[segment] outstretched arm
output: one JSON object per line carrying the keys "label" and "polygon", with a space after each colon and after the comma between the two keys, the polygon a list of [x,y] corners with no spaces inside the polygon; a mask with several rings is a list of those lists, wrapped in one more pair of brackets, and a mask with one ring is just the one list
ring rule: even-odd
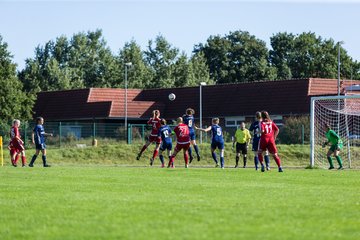
{"label": "outstretched arm", "polygon": [[195,129],[200,131],[207,132],[211,130],[211,126],[207,127],[206,129],[200,128],[199,128],[195,126]]}

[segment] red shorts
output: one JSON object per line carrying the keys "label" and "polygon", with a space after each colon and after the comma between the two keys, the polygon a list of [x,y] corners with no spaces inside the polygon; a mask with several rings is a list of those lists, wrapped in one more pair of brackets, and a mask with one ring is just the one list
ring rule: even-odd
{"label": "red shorts", "polygon": [[266,139],[260,138],[259,145],[259,150],[265,151],[268,150],[269,152],[269,153],[273,154],[277,153],[277,150],[276,145],[274,139],[270,138],[271,139]]}
{"label": "red shorts", "polygon": [[11,148],[10,151],[10,155],[12,156],[17,153],[19,153],[19,151],[14,148]]}
{"label": "red shorts", "polygon": [[150,135],[148,139],[149,142],[151,143],[156,142],[158,144],[162,143],[161,142],[161,137],[155,136]]}
{"label": "red shorts", "polygon": [[24,151],[25,150],[24,146],[18,141],[16,140],[14,141],[13,139],[12,144],[12,149],[15,149],[15,151],[20,152]]}
{"label": "red shorts", "polygon": [[182,150],[186,151],[188,150],[190,146],[190,141],[189,143],[183,144],[181,144],[177,143],[175,149],[176,152],[180,152]]}

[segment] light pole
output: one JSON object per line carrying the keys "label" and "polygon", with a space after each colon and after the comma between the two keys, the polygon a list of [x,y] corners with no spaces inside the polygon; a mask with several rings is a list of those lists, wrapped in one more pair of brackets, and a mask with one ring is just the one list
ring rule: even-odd
{"label": "light pole", "polygon": [[[200,128],[202,128],[202,86],[205,86],[206,84],[206,82],[200,82],[200,87],[199,85],[200,91],[199,90],[200,99],[199,106],[200,112],[199,110],[200,114],[199,112],[200,115],[199,120],[200,124]],[[200,131],[200,144],[202,144],[202,131]]]}
{"label": "light pole", "polygon": [[128,62],[124,64],[125,66],[125,124],[124,122],[125,128],[125,136],[127,144],[128,142],[128,129],[127,124],[128,126],[127,121],[128,119],[127,114],[128,116],[127,111],[128,106],[127,101],[127,76],[128,68],[132,66],[132,63],[130,62]]}
{"label": "light pole", "polygon": [[338,47],[338,76],[337,89],[338,97],[340,94],[340,67],[341,63],[340,58],[340,50],[341,44],[345,44],[343,43],[345,42],[341,41],[337,43]]}
{"label": "light pole", "polygon": [[[340,57],[340,50],[341,44],[345,43],[342,41],[340,41],[337,43],[338,47],[338,73],[337,90],[337,95],[340,96],[340,68],[341,64]],[[339,135],[340,127],[340,100],[338,100],[338,116],[337,131]]]}

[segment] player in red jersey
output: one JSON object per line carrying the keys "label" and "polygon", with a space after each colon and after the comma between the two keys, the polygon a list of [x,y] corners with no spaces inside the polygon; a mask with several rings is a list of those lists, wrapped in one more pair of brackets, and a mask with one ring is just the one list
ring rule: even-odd
{"label": "player in red jersey", "polygon": [[15,167],[17,167],[17,163],[18,157],[15,155],[20,154],[21,154],[22,162],[22,166],[25,167],[26,165],[25,149],[23,145],[25,143],[21,140],[19,130],[20,124],[20,120],[17,120],[17,119],[13,121],[13,125],[10,131],[10,136],[11,140],[10,147],[11,145],[11,150],[10,150],[12,155],[11,156],[12,165]]}
{"label": "player in red jersey", "polygon": [[179,117],[177,120],[178,125],[174,128],[174,131],[176,135],[177,141],[176,148],[175,146],[174,152],[170,158],[169,162],[168,167],[174,167],[174,163],[175,157],[182,149],[184,153],[185,167],[186,168],[188,168],[188,160],[189,162],[188,150],[190,146],[190,134],[189,127],[185,124],[183,122],[183,118]]}
{"label": "player in red jersey", "polygon": [[142,154],[147,148],[150,144],[154,142],[156,143],[156,147],[153,153],[153,155],[151,159],[150,160],[150,165],[153,165],[153,162],[156,157],[158,154],[161,142],[161,137],[158,136],[158,131],[161,126],[160,112],[159,110],[155,110],[154,109],[152,119],[151,117],[147,123],[147,124],[152,126],[152,130],[149,137],[148,137],[147,141],[137,156],[136,160],[140,160],[140,158]]}
{"label": "player in red jersey", "polygon": [[15,149],[12,143],[12,141],[10,141],[7,147],[8,147],[10,154],[11,163],[14,167],[14,161],[17,162],[20,156],[20,155],[17,149]]}
{"label": "player in red jersey", "polygon": [[263,154],[267,149],[269,152],[273,157],[278,167],[278,172],[283,172],[281,165],[281,161],[278,155],[276,146],[275,141],[277,136],[279,132],[279,130],[275,123],[272,121],[267,111],[262,111],[261,114],[263,121],[262,119],[261,126],[261,135],[259,144],[258,155],[259,160],[261,164],[261,171],[263,172],[265,171],[265,167],[263,163]]}

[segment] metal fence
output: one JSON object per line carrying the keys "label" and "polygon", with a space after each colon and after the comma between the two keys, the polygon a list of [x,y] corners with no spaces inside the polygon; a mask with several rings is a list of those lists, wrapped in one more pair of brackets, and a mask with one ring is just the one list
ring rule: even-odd
{"label": "metal fence", "polygon": [[[108,143],[123,142],[123,143],[127,142],[130,144],[144,142],[151,131],[151,126],[144,124],[128,124],[127,133],[125,130],[124,124],[116,123],[104,123],[90,122],[86,123],[82,122],[45,122],[44,126],[46,133],[52,133],[54,137],[47,137],[46,142],[48,146],[53,147],[74,146],[80,144],[89,146],[98,143],[106,144]],[[21,136],[24,141],[26,146],[31,143],[31,134],[35,124],[31,123],[23,122],[20,127],[20,132]],[[0,134],[4,139],[4,144],[9,143],[9,132],[12,124],[1,124]],[[237,129],[233,127],[231,128],[223,128],[224,136],[225,141],[230,142],[232,141],[232,137]],[[304,144],[304,129],[300,127],[296,134],[299,135],[298,139],[298,144]],[[209,131],[208,133],[202,133],[202,142],[209,143],[211,140],[211,135]],[[197,141],[200,141],[200,135],[197,131]],[[172,130],[175,126],[171,125]],[[282,143],[281,139],[278,140]]]}
{"label": "metal fence", "polygon": [[[70,145],[92,145],[101,139],[102,142],[117,142],[126,141],[126,133],[124,128],[124,124],[112,123],[100,123],[92,122],[94,123],[72,122],[45,122],[44,127],[46,133],[52,133],[53,137],[47,137],[46,142],[47,146],[56,147],[61,147]],[[26,146],[30,144],[32,132],[35,125],[32,124],[26,123],[21,123],[20,132],[22,138]],[[4,145],[9,141],[9,133],[11,126],[10,124],[2,124],[2,128],[0,130],[0,135],[4,137]]]}

